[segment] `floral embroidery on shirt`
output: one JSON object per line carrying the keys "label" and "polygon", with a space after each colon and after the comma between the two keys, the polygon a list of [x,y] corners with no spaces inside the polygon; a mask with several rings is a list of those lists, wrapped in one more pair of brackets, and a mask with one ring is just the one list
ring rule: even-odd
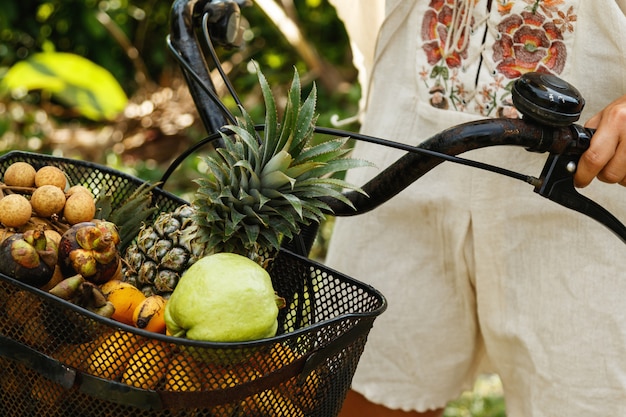
{"label": "floral embroidery on shirt", "polygon": [[540,14],[525,11],[520,14],[511,15],[502,20],[497,29],[500,34],[500,39],[493,45],[493,58],[498,71],[510,79],[515,79],[527,72],[534,71],[545,73],[561,73],[567,55],[567,51],[560,31],[553,21],[547,20],[545,16]]}
{"label": "floral embroidery on shirt", "polygon": [[[422,26],[422,37],[425,41],[423,48],[427,55],[428,64],[436,65],[443,61],[448,68],[456,68],[460,66],[463,59],[467,59],[467,49],[468,45],[467,40],[470,35],[469,31],[474,23],[473,17],[466,14],[467,10],[459,7],[455,8],[454,5],[455,0],[432,0],[430,4],[430,8],[425,14]],[[469,24],[461,26],[460,22],[467,22],[466,19],[470,19]]]}
{"label": "floral embroidery on shirt", "polygon": [[[484,45],[479,51],[481,57],[470,57],[469,36],[483,36],[484,30],[478,30],[474,12],[479,0],[431,0],[422,22],[421,36],[424,43],[422,47],[430,67],[424,67],[419,73],[428,88],[431,105],[438,108],[472,112],[487,116],[491,115],[517,117],[517,113],[510,100],[510,91],[513,80],[530,71],[559,74],[563,71],[567,57],[567,50],[564,40],[564,34],[573,32],[576,18],[573,6],[567,7],[565,0],[495,0],[495,10],[500,18],[494,29],[498,32],[489,51]],[[492,80],[475,85],[476,80],[464,73],[473,65],[477,66],[480,61],[475,58],[490,59],[493,64]]]}

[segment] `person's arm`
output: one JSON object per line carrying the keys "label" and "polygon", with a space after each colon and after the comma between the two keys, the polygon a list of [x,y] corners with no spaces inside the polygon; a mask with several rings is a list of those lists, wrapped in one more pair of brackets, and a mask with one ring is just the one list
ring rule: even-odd
{"label": "person's arm", "polygon": [[586,187],[596,177],[601,181],[609,183],[618,183],[626,187],[626,94],[620,98],[611,103],[600,112],[587,121],[585,127],[597,129],[591,141],[589,149],[581,156],[574,179],[576,187]]}

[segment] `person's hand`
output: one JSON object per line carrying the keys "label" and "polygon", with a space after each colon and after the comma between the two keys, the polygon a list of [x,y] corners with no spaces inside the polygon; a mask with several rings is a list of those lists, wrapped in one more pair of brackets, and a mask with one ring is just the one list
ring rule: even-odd
{"label": "person's hand", "polygon": [[587,121],[585,127],[596,129],[589,148],[581,157],[574,178],[574,182],[577,187],[586,187],[596,177],[601,181],[608,183],[618,183],[626,187],[626,94],[610,104],[600,112]]}

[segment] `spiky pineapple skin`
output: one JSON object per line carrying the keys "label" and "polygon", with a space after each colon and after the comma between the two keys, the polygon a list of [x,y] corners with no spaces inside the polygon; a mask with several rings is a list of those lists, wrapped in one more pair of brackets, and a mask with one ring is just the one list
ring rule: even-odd
{"label": "spiky pineapple skin", "polygon": [[205,246],[198,241],[197,232],[197,226],[193,221],[194,209],[188,205],[182,205],[172,212],[160,213],[152,224],[142,226],[135,240],[128,248],[125,253],[124,280],[136,286],[147,296],[154,294],[163,295],[166,299],[175,288],[182,273],[205,253]]}

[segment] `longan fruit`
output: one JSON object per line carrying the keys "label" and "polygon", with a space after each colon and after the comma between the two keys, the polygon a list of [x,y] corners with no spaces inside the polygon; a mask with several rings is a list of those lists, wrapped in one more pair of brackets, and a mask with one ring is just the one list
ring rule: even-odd
{"label": "longan fruit", "polygon": [[36,171],[33,166],[26,162],[15,162],[8,167],[4,174],[4,183],[9,186],[26,187],[35,187],[35,179]]}
{"label": "longan fruit", "polygon": [[66,196],[68,197],[76,193],[81,192],[85,193],[92,197],[93,199],[93,194],[90,189],[82,185],[74,185],[69,188],[66,192]]}
{"label": "longan fruit", "polygon": [[0,199],[0,222],[8,227],[19,227],[25,224],[30,220],[32,213],[32,208],[30,203],[27,198],[19,194],[11,194]]}
{"label": "longan fruit", "polygon": [[81,190],[70,195],[67,199],[63,210],[63,214],[67,222],[72,225],[82,222],[92,221],[96,211],[96,207],[94,199],[91,195]]}
{"label": "longan fruit", "polygon": [[65,193],[59,187],[52,185],[43,185],[36,188],[31,197],[31,204],[34,211],[41,217],[49,217],[62,211],[65,205],[66,201]]}
{"label": "longan fruit", "polygon": [[40,187],[44,185],[53,185],[57,187],[62,190],[65,190],[67,184],[67,180],[65,174],[62,170],[57,167],[48,165],[41,168],[36,172],[35,179],[35,183],[36,187]]}

